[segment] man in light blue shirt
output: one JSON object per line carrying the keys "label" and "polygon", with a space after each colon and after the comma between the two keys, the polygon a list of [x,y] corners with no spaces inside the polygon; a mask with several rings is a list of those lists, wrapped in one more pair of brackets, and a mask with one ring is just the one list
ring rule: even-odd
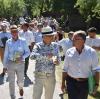
{"label": "man in light blue shirt", "polygon": [[43,41],[42,36],[42,27],[43,27],[42,23],[38,23],[37,28],[39,29],[34,33],[33,34],[35,38],[35,43],[42,42]]}
{"label": "man in light blue shirt", "polygon": [[[28,46],[30,50],[31,52],[35,43],[34,37],[33,34],[29,29],[29,24],[27,23],[23,23],[22,25],[22,29],[23,30],[19,31],[19,36],[25,39]],[[29,64],[29,56],[25,58],[25,65],[24,76],[27,77],[27,72]]]}
{"label": "man in light blue shirt", "polygon": [[8,71],[9,81],[9,86],[11,99],[15,99],[15,73],[17,76],[17,81],[18,83],[20,96],[23,96],[23,89],[24,73],[24,64],[25,58],[29,56],[30,52],[25,40],[26,39],[19,38],[18,35],[18,31],[17,26],[13,25],[12,27],[11,25],[11,32],[12,38],[8,40],[7,39],[5,50],[3,63],[5,70],[6,72],[6,70]]}
{"label": "man in light blue shirt", "polygon": [[74,32],[72,31],[71,30],[68,34],[68,38],[65,38],[59,41],[58,40],[58,45],[62,48],[64,53],[62,61],[63,60],[64,60],[65,55],[67,50],[72,47],[73,47],[73,43],[72,39]]}
{"label": "man in light blue shirt", "polygon": [[[1,61],[3,62],[4,51],[5,49],[6,41],[11,38],[11,32],[10,34],[7,30],[7,24],[6,23],[2,23],[1,26],[2,31],[0,33],[0,49]],[[3,77],[5,75],[4,68],[3,71],[1,74]]]}

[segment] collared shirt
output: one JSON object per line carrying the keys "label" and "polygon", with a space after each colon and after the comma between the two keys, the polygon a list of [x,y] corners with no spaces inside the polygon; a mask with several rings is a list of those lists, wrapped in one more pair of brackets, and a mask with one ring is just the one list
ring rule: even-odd
{"label": "collared shirt", "polygon": [[33,34],[35,38],[35,43],[38,43],[43,41],[42,37],[42,33],[40,32],[36,32]]}
{"label": "collared shirt", "polygon": [[4,47],[3,43],[1,39],[5,38],[6,37],[8,39],[12,38],[11,37],[11,33],[7,32],[0,32],[0,46],[3,47]]}
{"label": "collared shirt", "polygon": [[90,47],[85,45],[83,51],[82,49],[82,53],[80,54],[78,53],[75,47],[73,47],[67,50],[65,57],[64,66],[63,68],[64,72],[67,72],[69,76],[76,78],[88,78],[89,74],[98,64],[98,58],[96,52],[93,48]]}
{"label": "collared shirt", "polygon": [[9,61],[14,61],[15,57],[16,52],[17,53],[20,54],[21,58],[22,56],[22,61],[24,61],[26,57],[28,57],[30,55],[30,51],[26,43],[26,40],[21,38],[20,38],[16,41],[15,42],[12,38],[8,40],[7,39],[5,50],[3,64],[4,64],[4,68],[5,66],[6,68]]}
{"label": "collared shirt", "polygon": [[19,36],[25,39],[28,46],[30,46],[32,42],[35,42],[35,39],[32,32],[28,30],[25,32],[22,30],[20,31],[19,32]]}
{"label": "collared shirt", "polygon": [[[100,47],[100,37],[92,38],[90,38],[89,35],[86,39],[86,45],[90,46],[91,47],[95,46],[96,47]],[[100,51],[95,49],[97,53],[97,54],[100,61],[99,55],[100,57]]]}
{"label": "collared shirt", "polygon": [[51,59],[52,60],[48,59],[47,55],[49,54],[53,54],[53,56],[57,56],[57,57],[59,61],[59,55],[58,51],[59,53],[58,45],[57,44],[53,42],[49,45],[47,45],[42,42],[38,43],[37,43],[35,47],[34,45],[34,48],[30,56],[30,58],[36,60],[35,72],[42,72],[51,73],[55,71],[55,65],[53,64],[53,60]]}
{"label": "collared shirt", "polygon": [[86,39],[86,45],[91,46],[89,47],[95,46],[96,47],[100,47],[100,38],[98,37],[94,38],[90,38],[89,35]]}
{"label": "collared shirt", "polygon": [[68,37],[67,39],[63,39],[59,41],[58,42],[58,46],[59,44],[62,48],[65,56],[67,50],[73,46],[73,44],[72,39],[71,41]]}

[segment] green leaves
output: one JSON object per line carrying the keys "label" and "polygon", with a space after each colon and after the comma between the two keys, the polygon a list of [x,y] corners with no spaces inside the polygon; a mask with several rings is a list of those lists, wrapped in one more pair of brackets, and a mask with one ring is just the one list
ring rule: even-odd
{"label": "green leaves", "polygon": [[87,22],[91,20],[93,20],[91,19],[95,17],[96,18],[100,18],[100,0],[77,0],[75,7],[79,10],[79,12],[83,15]]}
{"label": "green leaves", "polygon": [[23,0],[0,0],[0,16],[3,17],[17,16],[18,16],[22,15],[25,7],[25,4]]}

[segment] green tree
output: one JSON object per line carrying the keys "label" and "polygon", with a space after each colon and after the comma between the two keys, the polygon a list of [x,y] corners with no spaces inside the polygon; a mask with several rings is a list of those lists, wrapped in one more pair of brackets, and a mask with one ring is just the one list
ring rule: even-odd
{"label": "green tree", "polygon": [[67,17],[67,13],[68,15],[71,14],[74,8],[74,4],[76,3],[76,0],[24,0],[26,5],[27,11],[29,15],[34,15],[32,16],[37,15],[41,15],[41,13],[46,12],[54,12],[55,14],[55,12],[59,13],[63,13],[65,17],[66,15]]}
{"label": "green tree", "polygon": [[49,11],[53,10],[52,9],[53,0],[33,0],[35,1],[31,3],[33,3],[32,10],[32,14],[35,15],[40,15],[44,12]]}
{"label": "green tree", "polygon": [[82,16],[83,14],[84,19],[85,17],[86,22],[88,22],[92,20],[92,18],[96,17],[94,14],[96,10],[97,6],[96,8],[97,4],[97,0],[77,0],[77,2],[75,6],[75,8],[76,6],[79,11]]}
{"label": "green tree", "polygon": [[95,17],[100,19],[100,0],[97,0],[97,3],[93,11],[94,15],[95,16],[97,16]]}
{"label": "green tree", "polygon": [[25,4],[23,0],[0,0],[0,16],[3,17],[4,17],[8,18],[12,16],[17,16],[15,17],[22,15],[25,7]]}
{"label": "green tree", "polygon": [[76,2],[76,0],[62,0],[64,1],[60,0],[54,0],[53,6],[53,10],[56,11],[58,11],[63,12],[61,11],[67,12],[64,14],[68,13],[69,13],[69,14],[73,12],[74,6]]}

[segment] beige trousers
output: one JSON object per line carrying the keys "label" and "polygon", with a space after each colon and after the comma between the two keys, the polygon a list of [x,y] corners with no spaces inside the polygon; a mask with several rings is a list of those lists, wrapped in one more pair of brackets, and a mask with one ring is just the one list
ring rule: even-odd
{"label": "beige trousers", "polygon": [[55,89],[55,85],[56,79],[55,81],[55,76],[53,73],[50,77],[50,75],[44,75],[40,76],[42,75],[38,76],[40,75],[35,75],[35,77],[33,85],[33,98],[31,99],[41,99],[42,94],[43,90],[44,87],[45,95],[45,99],[53,99],[54,89]]}
{"label": "beige trousers", "polygon": [[15,73],[17,77],[17,83],[19,87],[19,89],[22,89],[24,84],[24,62],[22,63],[15,63],[10,61],[8,64],[8,68],[7,66],[8,70],[8,71],[9,85],[10,95],[11,97],[15,97]]}

